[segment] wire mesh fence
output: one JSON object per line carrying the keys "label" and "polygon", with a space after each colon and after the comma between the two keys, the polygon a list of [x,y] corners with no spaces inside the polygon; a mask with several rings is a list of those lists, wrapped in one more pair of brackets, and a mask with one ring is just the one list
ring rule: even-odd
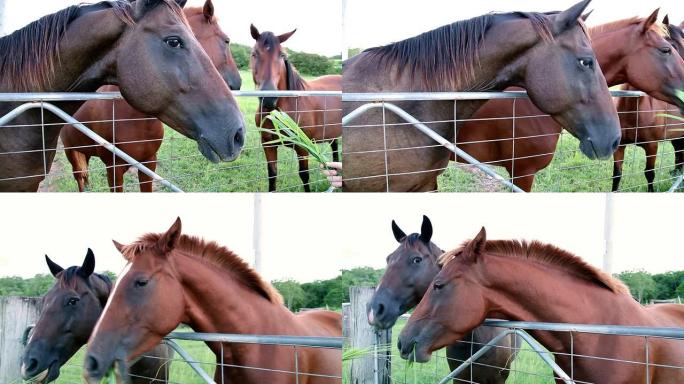
{"label": "wire mesh fence", "polygon": [[[405,323],[405,319],[399,321],[392,331],[394,344],[388,354],[374,354],[380,360],[378,366],[386,365],[390,374],[385,377],[375,377],[373,382],[380,383],[425,384],[467,383],[552,384],[559,382],[567,384],[581,384],[613,382],[605,378],[615,379],[619,382],[641,383],[678,382],[684,373],[684,362],[677,358],[678,353],[663,353],[664,343],[668,349],[681,350],[684,346],[684,329],[599,325],[517,322],[489,320],[482,327],[496,327],[500,331],[494,339],[481,341],[463,340],[451,347],[434,352],[430,361],[424,364],[413,363],[402,359],[395,347],[397,337]],[[565,345],[552,353],[530,335],[542,335],[548,340],[555,340]],[[345,369],[345,384],[354,382]],[[629,381],[620,381],[617,376],[629,377]],[[600,377],[603,379],[587,380],[587,376]],[[506,338],[510,338],[510,344],[501,343]],[[587,374],[589,369],[594,371],[592,376]],[[624,349],[625,344],[633,347]]]}
{"label": "wire mesh fence", "polygon": [[[0,116],[0,128],[20,128],[24,133],[42,135],[43,145],[38,148],[27,147],[0,153],[0,159],[20,154],[42,154],[45,159],[55,158],[52,162],[46,160],[40,174],[16,175],[2,179],[0,183],[31,177],[44,178],[39,191],[91,191],[104,192],[109,190],[132,192],[141,190],[219,192],[235,191],[258,192],[269,190],[268,164],[278,167],[276,191],[302,191],[305,183],[312,191],[327,191],[330,185],[320,171],[319,166],[309,155],[275,143],[263,143],[255,122],[255,115],[259,112],[265,115],[268,111],[259,111],[259,98],[274,97],[291,99],[293,108],[285,111],[297,121],[307,122],[311,116],[321,117],[313,124],[300,124],[302,129],[327,137],[341,129],[339,101],[341,92],[276,91],[270,92],[244,91],[235,93],[248,130],[240,157],[233,162],[213,164],[204,158],[193,141],[154,119],[132,110],[123,100],[119,93],[77,94],[46,93],[42,94],[0,94],[0,103],[29,104],[42,114],[57,113],[62,102],[81,100],[89,103],[75,114],[76,120],[61,119],[58,123],[45,122],[29,125],[20,125]],[[320,144],[332,162],[334,149],[341,141],[324,140]],[[50,147],[49,131],[63,126],[56,150]],[[323,100],[323,108],[309,108],[305,100],[315,97]],[[131,156],[130,160],[113,153],[107,142]],[[263,153],[265,149],[277,153],[277,160],[268,161]],[[96,141],[91,133],[101,136],[104,140]],[[304,169],[308,169],[308,181],[302,174]],[[85,127],[76,127],[76,122],[82,123]],[[64,120],[74,124],[66,125]]]}
{"label": "wire mesh fence", "polygon": [[[217,384],[232,383],[231,377],[224,373],[224,369],[235,369],[256,372],[269,372],[292,383],[309,382],[313,379],[326,383],[338,383],[342,382],[341,369],[341,359],[339,368],[312,368],[302,357],[302,351],[312,348],[322,350],[341,350],[343,339],[336,337],[312,337],[194,333],[182,328],[166,336],[164,343],[167,349],[162,352],[144,354],[132,364],[129,370],[130,379],[134,382],[179,384]],[[283,348],[290,351],[291,361],[274,368],[272,364],[268,366],[244,365],[223,357],[232,355],[226,351],[231,344],[256,345],[269,349],[260,352],[269,355],[277,348],[281,354]],[[66,363],[60,369],[60,374],[55,384],[74,384],[82,382],[84,360],[86,347],[84,346]],[[218,356],[208,347],[206,343],[213,343],[217,346]],[[143,361],[143,366],[136,365]]]}
{"label": "wire mesh fence", "polygon": [[[385,172],[347,175],[344,182],[359,182],[382,179],[387,191],[393,190],[392,183],[402,178],[420,178],[428,174],[439,173],[436,191],[473,192],[533,191],[546,192],[674,191],[679,188],[684,160],[684,123],[662,115],[680,115],[676,107],[652,98],[641,92],[620,90],[612,92],[622,127],[622,141],[616,156],[616,160],[591,160],[579,150],[579,140],[548,116],[535,109],[524,92],[387,93],[344,94],[345,115],[343,121],[345,135],[361,130],[381,135],[380,146],[372,148],[353,148],[348,141],[343,154],[345,159],[383,154]],[[398,165],[403,159],[428,155],[428,151],[445,147],[452,153],[450,162],[443,166],[419,169]],[[450,119],[419,119],[407,112],[408,102],[417,103],[442,103],[442,109],[454,111]],[[405,144],[398,137],[406,134],[406,127],[415,128],[433,140],[418,145]],[[458,111],[466,107],[464,103],[475,100],[488,101],[469,119],[456,118]],[[449,135],[444,136],[436,132],[451,126]],[[359,118],[375,109],[375,115],[364,120]]]}

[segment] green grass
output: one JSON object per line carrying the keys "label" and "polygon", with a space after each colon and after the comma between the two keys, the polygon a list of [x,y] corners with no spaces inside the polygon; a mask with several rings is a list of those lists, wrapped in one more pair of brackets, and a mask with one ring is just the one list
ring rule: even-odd
{"label": "green grass", "polygon": [[[392,355],[391,374],[393,383],[418,384],[434,384],[445,377],[450,371],[447,363],[444,349],[434,353],[432,358],[428,363],[422,364],[415,363],[411,364],[399,357],[399,352],[396,347],[398,336],[406,323],[406,319],[400,319],[392,330]],[[551,368],[546,365],[528,345],[524,343],[516,359],[511,366],[512,371],[507,380],[506,384],[554,384]],[[351,383],[349,376],[349,362],[345,362],[343,384]]]}
{"label": "green grass", "polygon": [[[259,192],[268,190],[268,182],[265,157],[261,146],[259,133],[256,128],[254,118],[258,105],[258,99],[254,97],[238,97],[237,100],[247,125],[247,137],[243,152],[235,162],[229,163],[213,164],[204,159],[200,153],[195,142],[166,127],[164,142],[158,154],[159,162],[157,173],[185,191],[210,192]],[[296,154],[291,148],[280,147],[278,151],[278,191],[289,192],[303,191],[302,183],[298,175],[298,166]],[[77,191],[77,185],[71,174],[71,167],[63,152],[58,152],[53,167],[54,175],[49,178],[51,190],[67,192]],[[108,187],[104,165],[99,159],[90,159],[90,191],[108,191]],[[327,181],[319,171],[316,161],[309,161],[311,191],[325,192],[329,187]],[[125,177],[125,191],[137,191],[137,177],[129,172]],[[242,90],[254,90],[251,73],[241,70],[243,82]],[[326,144],[320,144],[330,156],[330,147]],[[155,185],[155,190],[166,191],[164,187]]]}
{"label": "green grass", "polygon": [[[558,146],[552,163],[546,168],[538,173],[535,179],[533,192],[610,192],[612,187],[613,160],[600,161],[590,160],[579,151],[579,141],[568,134],[563,134]],[[482,174],[475,174],[464,169],[465,165],[452,163],[448,168],[439,178],[439,185],[440,191],[474,192],[483,191],[506,191],[506,188],[490,179]],[[626,148],[620,191],[627,192],[648,192],[647,184],[644,174],[646,158],[644,150],[631,144]],[[671,173],[674,168],[674,149],[670,142],[664,142],[659,145],[656,166],[656,175],[654,187],[657,192],[664,192],[668,191],[676,179]],[[510,177],[504,167],[493,167],[497,173],[507,179]]]}
{"label": "green grass", "polygon": [[[216,360],[215,356],[203,342],[187,341],[180,340],[176,342],[181,345],[195,360],[201,363],[203,369],[213,378]],[[82,366],[84,358],[85,348],[83,348],[71,358],[61,369],[59,378],[54,382],[57,384],[74,384],[82,382]],[[188,384],[202,384],[204,383],[186,362],[182,361],[177,353],[173,355],[175,360],[171,363],[170,376],[170,382]],[[182,327],[179,331],[187,332],[190,328]]]}

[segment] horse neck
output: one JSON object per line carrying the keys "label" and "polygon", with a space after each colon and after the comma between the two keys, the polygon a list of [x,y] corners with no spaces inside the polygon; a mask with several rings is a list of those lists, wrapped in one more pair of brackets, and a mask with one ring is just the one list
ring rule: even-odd
{"label": "horse neck", "polygon": [[282,305],[271,302],[258,293],[247,287],[221,268],[206,262],[195,259],[189,256],[180,256],[177,270],[179,271],[185,292],[188,323],[195,331],[202,332],[238,333],[243,334],[279,334],[280,329],[287,326],[294,320],[294,316]]}
{"label": "horse neck", "polygon": [[591,37],[592,41],[592,47],[595,53],[597,60],[609,87],[621,84],[628,82],[626,71],[626,65],[625,60],[630,54],[629,48],[632,44],[624,42],[631,40],[632,32],[632,28],[625,27],[617,30],[593,33]]}
{"label": "horse neck", "polygon": [[[516,321],[587,324],[610,324],[635,325],[644,323],[643,308],[628,295],[614,293],[608,289],[574,276],[558,267],[548,266],[511,257],[487,255],[479,265],[485,291],[485,296],[489,309],[487,317]],[[570,350],[571,339],[561,332],[529,332],[546,347],[553,350]],[[579,353],[582,346],[574,345],[575,350]]]}

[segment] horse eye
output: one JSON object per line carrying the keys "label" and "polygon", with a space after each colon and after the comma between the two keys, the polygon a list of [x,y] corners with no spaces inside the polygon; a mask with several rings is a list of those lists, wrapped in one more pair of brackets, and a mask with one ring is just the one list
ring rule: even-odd
{"label": "horse eye", "polygon": [[672,49],[669,47],[662,47],[664,48],[660,48],[660,50],[663,54],[667,54],[668,55],[672,53]]}
{"label": "horse eye", "polygon": [[164,40],[164,41],[168,46],[175,49],[182,48],[182,41],[180,38],[176,37],[169,37]]}
{"label": "horse eye", "polygon": [[67,306],[74,306],[78,303],[80,299],[75,297],[73,298],[69,298],[69,300],[67,302]]}
{"label": "horse eye", "polygon": [[420,257],[415,257],[412,259],[412,263],[415,264],[419,264],[422,260],[422,258]]}
{"label": "horse eye", "polygon": [[579,63],[582,67],[587,68],[592,68],[593,66],[593,60],[591,59],[585,58],[581,58],[580,60],[579,58]]}
{"label": "horse eye", "polygon": [[433,288],[435,290],[440,290],[444,287],[444,283],[439,282],[435,282],[437,283],[434,283]]}
{"label": "horse eye", "polygon": [[148,281],[146,280],[136,280],[135,283],[135,287],[139,288],[144,287],[148,284]]}

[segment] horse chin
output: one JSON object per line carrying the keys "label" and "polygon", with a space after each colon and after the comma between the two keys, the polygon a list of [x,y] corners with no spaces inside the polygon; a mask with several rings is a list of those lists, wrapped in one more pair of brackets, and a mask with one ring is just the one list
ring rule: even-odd
{"label": "horse chin", "polygon": [[592,160],[604,160],[609,158],[613,155],[613,151],[603,151],[606,153],[600,153],[597,149],[595,145],[592,141],[588,139],[583,139],[580,144],[580,151],[587,157]]}
{"label": "horse chin", "polygon": [[[44,370],[33,377],[26,380],[28,382],[40,384],[54,382],[59,376],[60,370],[59,361],[55,361],[49,366]],[[22,370],[24,369],[22,365]]]}
{"label": "horse chin", "polygon": [[217,152],[213,148],[205,139],[200,139],[198,142],[198,149],[206,159],[215,164],[220,162],[221,158]]}

